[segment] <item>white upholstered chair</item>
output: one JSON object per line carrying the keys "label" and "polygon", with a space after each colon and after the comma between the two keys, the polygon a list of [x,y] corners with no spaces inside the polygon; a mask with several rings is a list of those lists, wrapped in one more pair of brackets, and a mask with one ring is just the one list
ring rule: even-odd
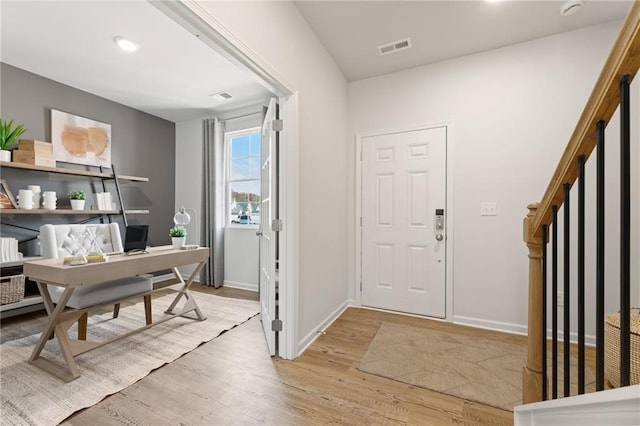
{"label": "white upholstered chair", "polygon": [[[40,229],[40,235],[41,253],[44,258],[62,258],[73,255],[80,246],[88,255],[98,247],[100,251],[105,254],[123,252],[123,246],[118,223],[93,225],[85,224],[43,225]],[[67,303],[68,307],[79,309],[98,304],[114,302],[127,297],[150,292],[153,288],[152,275],[140,275],[113,280],[94,285],[80,287],[75,289]],[[86,340],[87,312],[78,321],[78,339]],[[147,293],[144,297],[146,320],[147,325],[151,323],[151,295]],[[63,288],[50,285],[48,288],[54,303],[57,303],[63,292]],[[119,303],[115,303],[114,318],[118,316]]]}

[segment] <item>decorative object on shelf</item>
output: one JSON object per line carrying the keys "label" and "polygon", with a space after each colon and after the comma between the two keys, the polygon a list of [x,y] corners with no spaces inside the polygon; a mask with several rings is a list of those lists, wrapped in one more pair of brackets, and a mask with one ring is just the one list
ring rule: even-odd
{"label": "decorative object on shelf", "polygon": [[180,249],[184,245],[186,238],[187,233],[184,227],[174,227],[169,230],[169,234],[172,239],[172,244],[175,249]]}
{"label": "decorative object on shelf", "polygon": [[56,162],[53,156],[53,148],[52,143],[33,140],[20,139],[18,143],[18,149],[13,151],[13,161],[17,163],[29,164],[38,166],[49,167],[56,167]]}
{"label": "decorative object on shelf", "polygon": [[11,153],[10,149],[14,144],[18,137],[27,131],[22,124],[13,127],[13,120],[7,121],[0,118],[0,161],[11,162]]}
{"label": "decorative object on shelf", "polygon": [[51,130],[54,159],[59,161],[96,166],[110,167],[111,163],[111,125],[90,119],[51,109]]}
{"label": "decorative object on shelf", "polygon": [[86,198],[84,192],[82,191],[72,191],[69,195],[72,210],[84,210]]}
{"label": "decorative object on shelf", "polygon": [[26,210],[30,210],[34,208],[33,197],[33,191],[29,189],[20,189],[18,195],[18,208]]}
{"label": "decorative object on shelf", "polygon": [[7,183],[4,179],[0,179],[0,208],[7,209],[13,209],[17,208],[17,204],[11,192]]}
{"label": "decorative object on shelf", "polygon": [[42,203],[42,207],[47,210],[55,210],[57,206],[57,201],[56,192],[54,191],[44,191],[42,197],[43,202]]}
{"label": "decorative object on shelf", "polygon": [[33,195],[33,202],[34,208],[38,209],[40,207],[41,203],[41,187],[38,185],[28,185],[28,189],[32,191]]}
{"label": "decorative object on shelf", "polygon": [[109,192],[100,192],[98,193],[94,193],[95,207],[96,205],[97,210],[115,210],[114,206],[112,194]]}

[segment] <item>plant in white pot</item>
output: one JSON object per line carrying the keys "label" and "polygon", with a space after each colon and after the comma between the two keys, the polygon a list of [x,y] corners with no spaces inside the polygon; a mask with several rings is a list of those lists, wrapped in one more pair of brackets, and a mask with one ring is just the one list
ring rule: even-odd
{"label": "plant in white pot", "polygon": [[13,120],[7,121],[0,118],[0,161],[11,162],[11,153],[10,149],[21,135],[27,131],[22,124],[14,127],[13,124]]}
{"label": "plant in white pot", "polygon": [[77,190],[79,191],[72,191],[69,195],[72,210],[84,210],[85,205],[86,197],[83,191]]}
{"label": "plant in white pot", "polygon": [[172,239],[172,243],[174,248],[178,249],[184,246],[186,238],[187,233],[185,228],[181,227],[174,227],[169,230],[169,234]]}

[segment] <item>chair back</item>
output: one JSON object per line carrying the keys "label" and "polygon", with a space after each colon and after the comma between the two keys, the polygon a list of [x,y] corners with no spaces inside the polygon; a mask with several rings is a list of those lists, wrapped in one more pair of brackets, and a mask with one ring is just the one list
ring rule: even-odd
{"label": "chair back", "polygon": [[40,233],[41,255],[45,258],[59,258],[74,255],[78,248],[83,248],[86,254],[90,254],[96,252],[101,252],[106,254],[123,251],[123,245],[118,223],[111,223],[109,224],[67,224],[55,225],[49,224],[43,225],[40,229]]}

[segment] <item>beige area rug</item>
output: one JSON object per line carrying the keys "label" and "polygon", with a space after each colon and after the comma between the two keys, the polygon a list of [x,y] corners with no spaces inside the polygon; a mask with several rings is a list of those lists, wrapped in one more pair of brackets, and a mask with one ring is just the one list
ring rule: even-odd
{"label": "beige area rug", "polygon": [[[358,369],[362,371],[469,400],[478,402],[506,410],[513,410],[514,406],[522,404],[522,369],[526,362],[527,352],[526,346],[402,325],[384,322],[374,338]],[[594,371],[588,368],[584,376],[588,391],[594,389],[595,379]],[[572,356],[571,361],[572,388],[571,395],[576,394],[576,359]],[[562,358],[559,362],[559,375],[561,383],[563,377]],[[562,383],[558,385],[562,394]]]}
{"label": "beige area rug", "polygon": [[[240,300],[199,293],[195,293],[195,298],[203,314],[208,318],[204,322],[183,318],[176,318],[134,335],[81,355],[76,360],[82,375],[78,379],[67,383],[26,362],[40,334],[4,343],[0,347],[1,368],[0,373],[0,425],[55,425],[80,409],[94,405],[107,396],[123,389],[144,377],[153,370],[191,351],[204,342],[210,341],[222,333],[244,322],[259,313],[259,303],[255,301]],[[118,319],[112,319],[112,313],[89,317],[89,340],[105,338],[144,325],[144,308],[142,303],[121,308]],[[175,296],[171,295],[153,299],[154,317],[160,316]],[[57,340],[50,340],[42,353],[49,358],[61,360]],[[75,325],[68,331],[71,336],[75,336]]]}

